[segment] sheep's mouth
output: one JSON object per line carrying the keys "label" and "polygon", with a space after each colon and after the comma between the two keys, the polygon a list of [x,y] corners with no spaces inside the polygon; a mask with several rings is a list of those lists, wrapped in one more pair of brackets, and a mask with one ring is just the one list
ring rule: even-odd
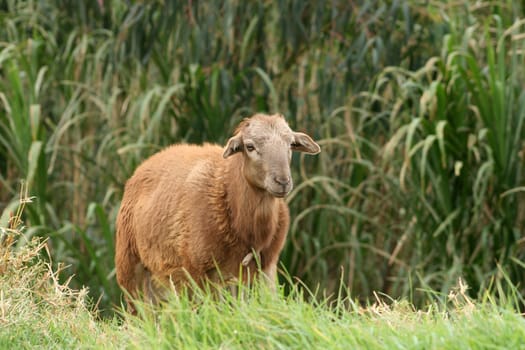
{"label": "sheep's mouth", "polygon": [[275,191],[271,190],[269,191],[272,196],[279,198],[283,198],[288,195],[289,191],[285,190],[286,191]]}

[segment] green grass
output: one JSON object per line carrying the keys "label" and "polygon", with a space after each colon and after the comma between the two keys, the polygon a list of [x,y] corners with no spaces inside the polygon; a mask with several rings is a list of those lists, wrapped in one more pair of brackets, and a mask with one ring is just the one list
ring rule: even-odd
{"label": "green grass", "polygon": [[139,306],[139,316],[132,316],[123,312],[113,318],[101,320],[91,309],[85,290],[74,290],[58,282],[57,272],[52,271],[40,254],[45,244],[33,241],[19,251],[2,244],[0,264],[0,321],[0,349],[56,348],[61,349],[79,348],[112,349],[130,348],[181,349],[401,349],[520,349],[525,347],[525,321],[510,298],[505,302],[498,302],[487,293],[482,301],[474,301],[467,296],[465,285],[460,283],[445,303],[431,302],[422,309],[416,309],[406,300],[392,300],[385,296],[376,296],[376,302],[363,307],[349,299],[341,296],[312,300],[299,284],[285,296],[280,289],[276,294],[263,286],[258,286],[235,297],[228,293],[212,297],[210,293],[197,292],[190,298],[184,293],[172,297],[160,308],[152,308],[147,305]]}
{"label": "green grass", "polygon": [[[17,210],[19,183],[26,183],[32,202],[24,211],[25,239],[16,243],[21,247],[34,236],[46,237],[55,268],[59,261],[66,266],[59,278],[78,290],[85,286],[103,314],[110,317],[121,296],[114,279],[113,247],[115,219],[126,180],[142,160],[172,142],[225,142],[239,119],[256,111],[282,112],[294,128],[311,133],[324,149],[318,157],[298,157],[293,160],[295,190],[288,199],[292,223],[281,261],[284,267],[313,290],[337,293],[340,283],[361,303],[373,299],[375,290],[422,307],[433,300],[425,290],[436,290],[441,303],[460,277],[469,283],[472,295],[480,298],[491,285],[514,286],[525,295],[525,250],[522,235],[525,219],[523,141],[525,137],[524,48],[523,3],[508,0],[468,2],[368,1],[326,0],[145,2],[113,1],[0,0],[0,226]],[[288,291],[294,286],[282,279]]]}
{"label": "green grass", "polygon": [[187,297],[172,298],[162,310],[151,313],[145,312],[145,319],[134,319],[130,329],[137,333],[132,345],[141,348],[223,348],[242,349],[246,348],[279,349],[337,349],[360,348],[385,349],[414,348],[428,349],[503,348],[523,347],[525,336],[525,321],[513,309],[498,306],[489,302],[481,303],[473,302],[460,290],[450,296],[449,306],[432,302],[423,310],[417,310],[406,300],[395,301],[383,296],[373,304],[362,307],[348,299],[337,297],[330,302],[326,299],[318,298],[318,302],[307,302],[300,288],[293,290],[287,297],[281,293],[273,294],[263,288],[257,290],[247,298],[234,298],[226,295],[220,303],[206,295],[199,295],[198,302],[188,302]]}

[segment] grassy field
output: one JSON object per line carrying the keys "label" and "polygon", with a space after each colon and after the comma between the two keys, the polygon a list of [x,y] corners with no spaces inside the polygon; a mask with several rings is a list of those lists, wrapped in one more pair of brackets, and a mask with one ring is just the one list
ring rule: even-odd
{"label": "grassy field", "polygon": [[[122,296],[114,278],[114,222],[126,180],[147,156],[175,142],[224,142],[242,118],[258,111],[283,113],[293,128],[310,133],[323,148],[320,156],[293,158],[294,190],[287,199],[291,214],[291,228],[280,262],[294,279],[281,278],[283,297],[274,302],[298,320],[282,327],[297,328],[320,343],[338,340],[322,321],[348,328],[339,337],[360,333],[370,335],[367,341],[384,341],[365,329],[373,323],[387,334],[405,333],[403,317],[416,329],[401,342],[445,342],[459,332],[474,333],[461,339],[482,339],[497,320],[518,319],[513,310],[524,310],[520,296],[525,295],[525,78],[525,9],[522,1],[483,1],[333,0],[242,1],[6,0],[0,2],[0,227],[9,227],[20,208],[20,186],[27,205],[22,215],[25,227],[11,247],[14,252],[22,252],[35,236],[46,240],[47,248],[42,254],[59,273],[58,281],[89,295],[99,314],[111,320]],[[97,322],[85,310],[58,323],[54,336],[68,333],[59,328],[80,325],[78,339],[92,327],[109,346],[128,342],[117,334],[139,332],[129,338],[139,347],[138,339],[155,340],[152,322],[146,327]],[[232,310],[198,311],[214,322],[219,311],[230,316],[234,326],[262,324],[245,331],[261,339],[276,321],[277,315],[264,316],[261,307],[274,303],[257,299]],[[379,306],[382,316],[348,305],[348,312],[328,309],[324,295],[339,295],[361,305],[372,305],[378,292],[404,302],[392,308]],[[40,333],[53,312],[72,312],[69,307],[45,310],[61,302],[41,303],[35,298],[35,311],[26,310],[27,323],[10,321],[7,338],[19,324]],[[475,300],[472,315],[462,305],[449,309],[449,295],[462,279],[469,287],[464,296]],[[294,290],[297,279],[316,294],[304,303]],[[419,323],[443,332],[432,339],[414,326]],[[196,341],[215,341],[230,347],[226,334],[210,339],[195,336]],[[171,329],[169,313],[159,319],[161,328]],[[261,310],[259,318],[248,320],[250,308]],[[389,330],[389,315],[399,319]],[[6,283],[1,295],[13,294]],[[309,329],[304,320],[310,319],[316,328]],[[40,294],[21,287],[36,298]],[[0,231],[0,242],[9,236]],[[9,305],[21,307],[13,298]],[[503,341],[503,335],[489,341]],[[410,303],[421,312],[411,311]]]}
{"label": "grassy field", "polygon": [[198,293],[190,299],[185,295],[175,296],[160,309],[154,310],[146,306],[139,308],[139,317],[122,313],[110,319],[100,320],[88,304],[86,290],[73,290],[58,282],[58,276],[38,253],[45,245],[35,240],[15,253],[3,244],[0,259],[0,348],[5,349],[70,349],[74,348],[117,349],[350,349],[525,349],[525,319],[516,310],[516,295],[503,301],[487,293],[482,301],[473,301],[465,293],[466,286],[460,283],[447,297],[447,303],[435,301],[418,310],[406,300],[397,301],[378,295],[375,302],[363,307],[339,295],[331,298],[315,298],[318,302],[308,302],[303,289],[295,288],[285,296],[281,291],[273,293],[261,286],[236,298],[224,292],[220,301],[206,293]]}

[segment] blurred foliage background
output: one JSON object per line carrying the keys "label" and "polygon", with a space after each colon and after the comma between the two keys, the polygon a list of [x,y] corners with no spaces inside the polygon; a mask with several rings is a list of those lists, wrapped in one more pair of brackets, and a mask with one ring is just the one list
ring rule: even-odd
{"label": "blurred foliage background", "polygon": [[471,295],[509,281],[525,293],[525,186],[524,179],[525,123],[525,1],[399,1],[287,0],[227,1],[1,0],[0,9],[0,225],[5,227],[18,206],[21,182],[27,184],[32,201],[25,209],[26,237],[17,243],[23,246],[31,235],[47,236],[53,262],[67,265],[62,278],[74,275],[72,284],[89,286],[92,299],[106,312],[121,301],[115,278],[113,256],[115,219],[126,180],[144,158],[174,142],[224,142],[242,118],[258,111],[283,113],[295,129],[309,132],[324,149],[318,157],[294,157],[296,188],[288,198],[293,222],[282,258],[283,267],[310,287],[331,295],[343,283],[359,301],[369,300],[375,291],[410,299],[417,305],[425,305],[432,289],[436,298],[444,298],[460,276],[469,284]]}

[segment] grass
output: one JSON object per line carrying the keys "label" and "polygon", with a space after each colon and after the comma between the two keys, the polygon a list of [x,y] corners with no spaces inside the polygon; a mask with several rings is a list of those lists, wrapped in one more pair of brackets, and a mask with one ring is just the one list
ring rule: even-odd
{"label": "grass", "polygon": [[[160,309],[145,305],[139,306],[139,316],[132,316],[123,312],[110,319],[99,319],[92,309],[85,290],[74,290],[58,281],[58,271],[53,271],[41,254],[46,244],[35,239],[19,249],[3,244],[1,248],[0,269],[0,349],[23,348],[70,348],[119,349],[123,348],[188,349],[319,349],[365,349],[523,349],[525,342],[525,321],[510,297],[506,302],[497,302],[488,292],[481,302],[469,298],[462,283],[449,295],[447,303],[433,302],[418,310],[406,300],[392,300],[385,296],[376,296],[376,302],[363,307],[350,299],[340,296],[312,301],[305,290],[298,285],[285,296],[281,290],[275,293],[260,285],[235,297],[224,292],[219,299],[199,290],[190,298],[184,293],[171,297]],[[10,229],[10,235],[19,235],[18,231]]]}
{"label": "grass", "polygon": [[[373,299],[375,290],[422,307],[434,300],[425,290],[437,290],[441,304],[460,277],[466,280],[477,299],[492,285],[516,285],[523,295],[525,251],[521,232],[525,222],[523,188],[523,151],[525,104],[523,61],[523,4],[512,0],[471,2],[359,1],[290,0],[284,1],[165,2],[9,0],[0,3],[0,226],[18,209],[18,184],[26,182],[32,202],[23,213],[27,226],[20,247],[36,236],[45,238],[55,269],[60,261],[66,265],[59,279],[78,289],[87,286],[101,313],[109,317],[121,296],[114,280],[113,245],[114,225],[125,181],[144,158],[173,142],[224,142],[239,119],[255,111],[282,112],[293,127],[311,133],[324,149],[318,157],[293,159],[295,190],[288,199],[293,223],[281,259],[284,267],[311,289],[337,294],[341,282],[361,304]],[[508,272],[509,284],[500,270]]]}
{"label": "grass", "polygon": [[131,329],[139,333],[132,345],[139,347],[168,348],[225,348],[240,349],[247,348],[316,349],[320,348],[337,349],[360,348],[385,349],[412,348],[460,349],[522,346],[525,335],[525,321],[513,309],[497,306],[491,302],[477,303],[469,299],[462,285],[455,293],[451,293],[448,304],[431,303],[423,310],[416,310],[407,300],[395,301],[383,296],[374,303],[364,307],[340,296],[332,300],[317,298],[318,302],[307,302],[299,287],[286,296],[281,293],[275,295],[264,289],[258,289],[247,298],[234,298],[226,295],[220,303],[206,295],[200,294],[197,303],[188,302],[186,296],[172,298],[162,310],[153,313],[143,312],[144,319],[133,319]]}

